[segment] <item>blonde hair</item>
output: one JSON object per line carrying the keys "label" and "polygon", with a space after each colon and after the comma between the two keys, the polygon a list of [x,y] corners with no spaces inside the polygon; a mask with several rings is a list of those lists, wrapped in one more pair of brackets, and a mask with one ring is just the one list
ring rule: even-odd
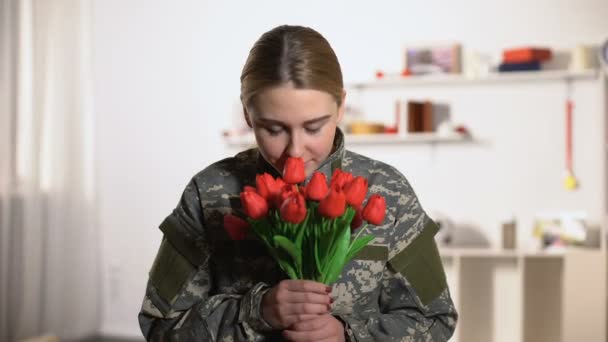
{"label": "blonde hair", "polygon": [[241,74],[241,99],[244,106],[255,108],[256,95],[265,89],[291,83],[296,89],[312,89],[326,92],[335,98],[337,105],[341,105],[343,93],[343,81],[341,69],[337,57],[327,40],[318,32],[308,27],[284,25],[275,28],[263,34],[255,43],[250,52]]}

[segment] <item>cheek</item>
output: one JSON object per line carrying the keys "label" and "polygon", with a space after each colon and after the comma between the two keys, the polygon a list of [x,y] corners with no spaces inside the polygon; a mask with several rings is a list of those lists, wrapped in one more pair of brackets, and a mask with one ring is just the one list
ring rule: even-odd
{"label": "cheek", "polygon": [[280,158],[284,149],[283,144],[279,139],[270,140],[268,139],[258,139],[257,142],[259,148],[265,157],[271,161],[274,161]]}
{"label": "cheek", "polygon": [[320,162],[328,157],[331,152],[333,145],[333,136],[324,136],[320,138],[315,140],[311,147],[315,155],[316,159],[323,159],[318,161]]}

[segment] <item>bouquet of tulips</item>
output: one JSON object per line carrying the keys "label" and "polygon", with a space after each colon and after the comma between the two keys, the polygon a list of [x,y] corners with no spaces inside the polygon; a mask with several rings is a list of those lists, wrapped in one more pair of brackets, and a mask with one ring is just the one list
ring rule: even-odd
{"label": "bouquet of tulips", "polygon": [[323,173],[315,172],[307,186],[300,185],[305,179],[304,164],[302,158],[288,158],[283,171],[283,178],[275,178],[267,173],[256,175],[256,187],[246,186],[240,194],[240,198],[246,219],[231,214],[224,216],[224,228],[233,240],[243,240],[250,229],[265,243],[270,254],[291,279],[307,279],[329,284],[337,280],[345,264],[351,260],[363,247],[373,240],[373,236],[360,236],[366,226],[361,229],[351,240],[351,231],[358,228],[366,221],[376,225],[383,223],[386,210],[386,203],[383,197],[375,194],[370,197],[363,208],[368,189],[368,180],[336,168],[329,183]]}

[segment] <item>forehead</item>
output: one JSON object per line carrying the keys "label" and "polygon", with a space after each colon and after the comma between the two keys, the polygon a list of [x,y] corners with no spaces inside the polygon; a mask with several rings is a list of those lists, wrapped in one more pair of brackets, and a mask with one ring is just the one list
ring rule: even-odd
{"label": "forehead", "polygon": [[333,114],[337,112],[338,108],[337,104],[330,94],[322,91],[311,89],[297,89],[290,85],[282,85],[282,86],[270,88],[263,91],[256,97],[256,116],[262,118],[267,119],[278,120],[286,122],[297,121],[307,121],[322,116]]}

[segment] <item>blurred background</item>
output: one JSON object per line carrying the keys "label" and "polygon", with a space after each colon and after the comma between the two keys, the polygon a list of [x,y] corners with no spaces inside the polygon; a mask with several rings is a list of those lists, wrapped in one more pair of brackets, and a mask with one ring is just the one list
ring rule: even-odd
{"label": "blurred background", "polygon": [[255,144],[242,119],[239,76],[250,48],[261,34],[283,23],[314,27],[330,41],[341,63],[347,94],[347,114],[343,124],[347,148],[394,165],[408,178],[426,211],[442,226],[437,238],[453,296],[461,316],[453,341],[606,341],[606,229],[608,225],[608,97],[605,60],[608,56],[608,2],[604,0],[382,1],[310,1],[0,0],[0,341],[24,340],[42,336],[57,340],[142,340],[137,319],[149,271],[162,237],[158,224],[172,211],[190,177],[209,164]]}

